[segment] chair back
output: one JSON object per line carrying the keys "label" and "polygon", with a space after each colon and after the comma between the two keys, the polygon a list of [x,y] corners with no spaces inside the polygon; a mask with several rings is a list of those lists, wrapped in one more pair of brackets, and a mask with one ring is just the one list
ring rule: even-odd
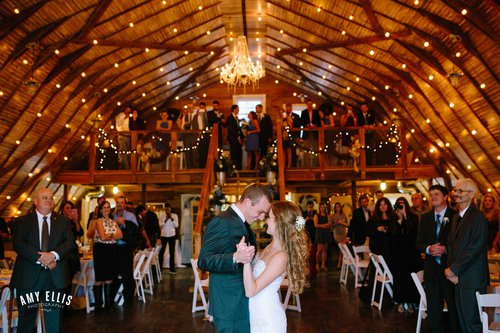
{"label": "chair back", "polygon": [[364,257],[360,256],[364,253],[365,253],[369,255],[371,253],[369,247],[365,245],[361,246],[353,246],[353,250],[355,255],[355,259],[356,263],[358,263],[362,261],[369,261],[369,259],[364,259]]}
{"label": "chair back", "polygon": [[389,282],[393,283],[393,276],[385,260],[382,255],[377,255],[372,253],[371,256],[372,261],[376,269],[376,272],[380,275],[385,275],[387,278]]}
{"label": "chair back", "polygon": [[342,243],[338,244],[338,245],[342,253],[345,264],[354,264],[355,262],[355,260],[352,254],[347,245],[348,244]]}
{"label": "chair back", "polygon": [[411,276],[420,296],[420,303],[419,308],[423,308],[425,310],[427,309],[427,305],[426,294],[422,284],[424,281],[423,275],[423,270],[416,272],[411,272]]}
{"label": "chair back", "polygon": [[[500,322],[495,322],[495,316],[493,316],[493,322],[489,324],[489,320],[488,313],[482,309],[488,307],[496,309],[496,308],[500,307],[500,294],[481,294],[478,292],[476,292],[476,296],[480,318],[482,323],[483,330],[481,331],[484,333],[489,333],[498,332],[500,329]],[[492,311],[495,313],[495,310]]]}
{"label": "chair back", "polygon": [[140,254],[140,256],[134,268],[134,270],[133,275],[135,279],[141,279],[141,269],[146,258],[146,255],[142,254]]}

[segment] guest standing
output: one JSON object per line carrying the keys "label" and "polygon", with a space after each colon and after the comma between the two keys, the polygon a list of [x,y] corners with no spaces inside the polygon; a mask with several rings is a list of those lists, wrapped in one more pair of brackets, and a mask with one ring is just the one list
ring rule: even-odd
{"label": "guest standing", "polygon": [[24,333],[33,332],[38,308],[34,303],[31,307],[27,304],[23,305],[20,298],[34,292],[40,292],[40,302],[44,304],[45,327],[47,332],[60,332],[60,306],[51,306],[50,299],[45,299],[46,292],[62,293],[68,284],[67,257],[74,246],[74,242],[69,221],[64,217],[53,212],[54,204],[54,195],[50,189],[46,188],[38,192],[34,201],[35,207],[34,211],[17,219],[13,225],[13,247],[17,254],[16,262],[13,271],[10,286],[16,289],[17,301],[19,312],[17,332]]}
{"label": "guest standing", "polygon": [[418,301],[419,297],[418,292],[411,277],[411,273],[418,271],[419,261],[419,254],[415,245],[418,228],[418,217],[412,213],[408,201],[403,197],[399,197],[396,201],[395,208],[396,218],[389,226],[388,238],[389,246],[387,260],[394,279],[393,286],[393,299],[398,305],[397,310],[401,313],[405,311],[414,312],[414,306]]}
{"label": "guest standing", "polygon": [[358,201],[359,207],[354,210],[352,219],[350,224],[348,230],[346,241],[351,243],[353,246],[357,246],[364,245],[366,240],[367,232],[367,225],[370,218],[371,213],[368,209],[368,205],[369,201],[368,196],[364,194],[359,197]]}
{"label": "guest standing", "polygon": [[134,108],[131,113],[132,117],[129,120],[129,128],[131,131],[134,130],[144,130],[146,129],[146,125],[145,121],[141,118],[139,116],[138,110]]}
{"label": "guest standing", "polygon": [[[321,119],[318,110],[313,108],[313,102],[310,98],[306,103],[308,108],[301,111],[301,126],[307,129],[314,130],[321,126]],[[305,148],[312,151],[318,151],[318,131],[304,131],[302,137],[304,141]],[[317,160],[313,154],[306,154],[309,160],[309,163],[305,164],[309,167],[315,167],[317,164]]]}
{"label": "guest standing", "polygon": [[429,211],[424,205],[423,201],[423,197],[421,193],[415,193],[411,195],[411,200],[413,205],[411,208],[412,212],[417,216],[420,223],[421,219],[422,215],[423,215]]}
{"label": "guest standing", "polygon": [[130,156],[128,153],[130,150],[130,132],[129,123],[130,119],[131,107],[127,106],[124,111],[120,113],[115,117],[115,121],[116,129],[118,133],[118,154],[119,168],[125,170],[130,170]]}
{"label": "guest standing", "polygon": [[454,193],[454,199],[460,208],[459,213],[454,215],[449,242],[447,248],[448,258],[447,262],[448,266],[445,270],[445,276],[455,284],[455,296],[459,321],[462,332],[473,333],[479,333],[483,330],[478,310],[478,306],[475,294],[477,290],[482,294],[486,293],[486,288],[489,283],[489,277],[487,257],[488,225],[483,213],[472,203],[478,191],[476,184],[470,179],[464,178],[457,181]]}
{"label": "guest standing", "polygon": [[292,104],[287,102],[285,110],[285,115],[283,119],[282,125],[283,145],[286,157],[286,164],[288,169],[296,165],[296,155],[294,151],[294,143],[297,137],[297,132],[292,132],[288,133],[286,129],[292,129],[300,127],[300,118],[296,114],[292,112]]}
{"label": "guest standing", "polygon": [[485,216],[488,223],[488,249],[497,251],[495,252],[500,252],[499,246],[500,236],[500,211],[498,207],[497,201],[493,195],[488,193],[489,194],[484,195],[481,206],[481,210]]}
{"label": "guest standing", "polygon": [[176,234],[176,230],[179,226],[178,216],[171,211],[171,207],[169,203],[165,203],[165,213],[160,216],[161,241],[162,247],[159,254],[160,260],[160,265],[163,266],[164,258],[164,254],[166,249],[167,243],[169,248],[169,264],[170,274],[176,274],[175,263],[175,250]]}
{"label": "guest standing", "polygon": [[227,141],[229,142],[231,159],[236,166],[237,170],[242,170],[242,152],[243,134],[241,129],[239,125],[239,119],[238,117],[239,109],[238,105],[232,105],[231,110],[231,115],[227,118],[226,122],[227,132]]}
{"label": "guest standing", "polygon": [[330,220],[328,211],[327,210],[327,206],[325,202],[320,202],[318,214],[314,215],[314,226],[316,230],[316,234],[315,239],[317,245],[316,262],[316,269],[319,273],[320,269],[327,272],[326,261],[328,250],[328,245],[332,243],[332,236],[330,230],[332,224]]}
{"label": "guest standing", "polygon": [[446,301],[448,310],[449,326],[453,333],[460,333],[454,293],[454,285],[444,277],[444,270],[446,266],[447,258],[446,248],[448,241],[451,228],[451,222],[456,211],[447,206],[448,196],[448,190],[443,185],[434,185],[429,188],[429,194],[432,210],[422,216],[420,223],[416,244],[418,250],[426,255],[424,266],[424,283],[427,301],[427,315],[429,332],[434,333],[445,333],[448,325],[445,325],[445,319],[443,315],[444,302]]}
{"label": "guest standing", "polygon": [[260,127],[259,137],[260,151],[261,156],[266,156],[268,149],[271,145],[273,141],[273,124],[271,118],[268,114],[263,114],[263,106],[259,103],[256,107],[256,111],[257,119],[259,123]]}
{"label": "guest standing", "polygon": [[314,216],[316,215],[316,211],[314,209],[314,201],[308,201],[306,206],[306,210],[303,214],[305,221],[305,229],[308,235],[311,242],[311,247],[309,253],[309,268],[310,274],[309,279],[311,280],[315,277],[318,272],[316,269],[317,262],[316,261],[317,246],[316,241],[316,230],[314,224]]}
{"label": "guest standing", "polygon": [[199,107],[197,112],[194,116],[192,122],[192,129],[200,131],[198,136],[199,140],[198,153],[198,168],[205,168],[208,155],[208,151],[210,140],[210,135],[208,132],[203,134],[202,130],[203,131],[207,130],[208,126],[208,118],[206,110],[206,106],[205,102],[200,102]]}
{"label": "guest standing", "polygon": [[[257,168],[260,159],[259,156],[260,148],[259,143],[260,127],[259,122],[257,118],[257,114],[253,111],[248,114],[249,118],[249,124],[247,132],[245,148],[248,154],[247,169],[251,170]],[[265,153],[262,154],[265,156]]]}
{"label": "guest standing", "polygon": [[384,258],[388,259],[388,247],[387,232],[391,224],[397,223],[397,217],[390,202],[386,197],[381,197],[376,203],[374,211],[372,216],[368,222],[367,227],[367,234],[369,238],[369,247],[371,252],[378,255],[383,255]]}
{"label": "guest standing", "polygon": [[[111,285],[113,280],[117,278],[118,272],[117,258],[118,254],[117,247],[117,240],[122,238],[122,233],[116,221],[110,220],[111,207],[109,201],[103,201],[98,207],[99,214],[95,226],[93,255],[94,261],[95,279],[95,283],[93,288],[95,301],[95,312],[101,311],[104,303],[106,309],[110,309],[112,296]],[[103,298],[103,286],[104,288],[104,301]]]}

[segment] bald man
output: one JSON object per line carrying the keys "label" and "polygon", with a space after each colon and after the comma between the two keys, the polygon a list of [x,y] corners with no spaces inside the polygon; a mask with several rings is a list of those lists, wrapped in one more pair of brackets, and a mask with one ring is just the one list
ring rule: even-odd
{"label": "bald man", "polygon": [[69,283],[67,263],[67,258],[75,244],[71,230],[70,222],[66,217],[53,213],[54,203],[53,192],[49,189],[42,189],[36,195],[34,211],[17,219],[13,225],[13,246],[17,256],[11,281],[11,286],[17,290],[17,302],[19,309],[19,319],[17,332],[33,332],[38,306],[43,303],[46,332],[60,332],[60,315],[61,305],[69,305],[71,298],[64,294],[64,290]]}

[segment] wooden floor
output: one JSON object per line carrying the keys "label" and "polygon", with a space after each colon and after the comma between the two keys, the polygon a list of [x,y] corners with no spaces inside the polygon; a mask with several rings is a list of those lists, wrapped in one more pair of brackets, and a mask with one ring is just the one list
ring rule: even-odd
{"label": "wooden floor", "polygon": [[[193,286],[194,280],[191,267],[177,269],[177,275],[170,275],[166,269],[163,275],[164,279],[161,284],[155,287],[154,296],[147,296],[147,304],[138,303],[130,308],[117,307],[109,312],[86,314],[84,310],[79,311],[73,310],[66,315],[63,320],[63,332],[93,333],[102,332],[110,333],[115,332],[215,332],[213,325],[203,319],[203,313],[199,312],[193,317],[191,313],[192,294],[188,290]],[[301,295],[302,313],[287,310],[288,332],[334,332],[371,333],[414,332],[417,314],[404,314],[398,313],[394,305],[386,303],[380,313],[376,308],[363,304],[357,297],[357,292],[352,286],[354,282],[350,273],[347,287],[339,284],[339,270],[332,268],[326,273],[320,273],[309,288]],[[422,332],[426,332],[425,321]],[[330,268],[335,265],[330,262]]]}

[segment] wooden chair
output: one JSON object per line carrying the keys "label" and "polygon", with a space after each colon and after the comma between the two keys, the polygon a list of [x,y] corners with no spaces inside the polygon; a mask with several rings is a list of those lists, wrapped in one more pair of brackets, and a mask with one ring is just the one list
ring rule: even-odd
{"label": "wooden chair", "polygon": [[[300,296],[295,294],[294,293],[295,305],[291,304],[289,304],[292,293],[292,289],[289,284],[289,280],[286,278],[284,278],[281,284],[280,289],[286,289],[285,299],[284,300],[282,304],[284,309],[285,310],[289,309],[290,310],[294,310],[300,312],[301,312],[301,309]],[[280,296],[281,298],[281,294],[280,292]]]}
{"label": "wooden chair", "polygon": [[144,284],[145,292],[151,295],[153,295],[153,279],[151,267],[153,258],[155,254],[154,248],[150,251],[146,249],[143,254],[147,256],[141,269],[141,273]]}
{"label": "wooden chair", "polygon": [[[500,331],[500,322],[495,320],[495,314],[500,313],[500,294],[481,294],[478,292],[476,292],[476,298],[477,300],[479,313],[482,324],[483,329],[482,330],[483,333],[494,333]],[[491,323],[489,323],[489,317],[487,312],[483,310],[483,308],[493,308],[493,319]]]}
{"label": "wooden chair", "polygon": [[[369,257],[371,253],[368,246],[354,246],[353,249],[355,257],[354,268],[355,266],[355,285],[354,283],[355,288],[361,287],[361,282],[364,278],[364,273],[367,269],[369,265],[370,261]],[[367,256],[363,256],[364,253]],[[361,270],[364,269],[364,272]]]}
{"label": "wooden chair", "polygon": [[[193,315],[196,311],[205,311],[205,317],[208,317],[208,303],[205,296],[205,290],[208,291],[209,283],[209,279],[201,279],[197,264],[198,259],[191,258],[190,260],[195,279],[193,295],[192,304],[192,311]],[[202,305],[197,305],[198,293],[201,299]]]}
{"label": "wooden chair", "polygon": [[[388,267],[384,259],[381,255],[377,255],[372,253],[370,256],[376,272],[375,275],[372,294],[371,305],[377,307],[380,311],[382,307],[383,298],[385,288],[389,293],[392,298],[393,296],[392,286],[393,282],[393,276]],[[375,300],[376,289],[379,282],[381,284],[379,300],[377,303]]]}

